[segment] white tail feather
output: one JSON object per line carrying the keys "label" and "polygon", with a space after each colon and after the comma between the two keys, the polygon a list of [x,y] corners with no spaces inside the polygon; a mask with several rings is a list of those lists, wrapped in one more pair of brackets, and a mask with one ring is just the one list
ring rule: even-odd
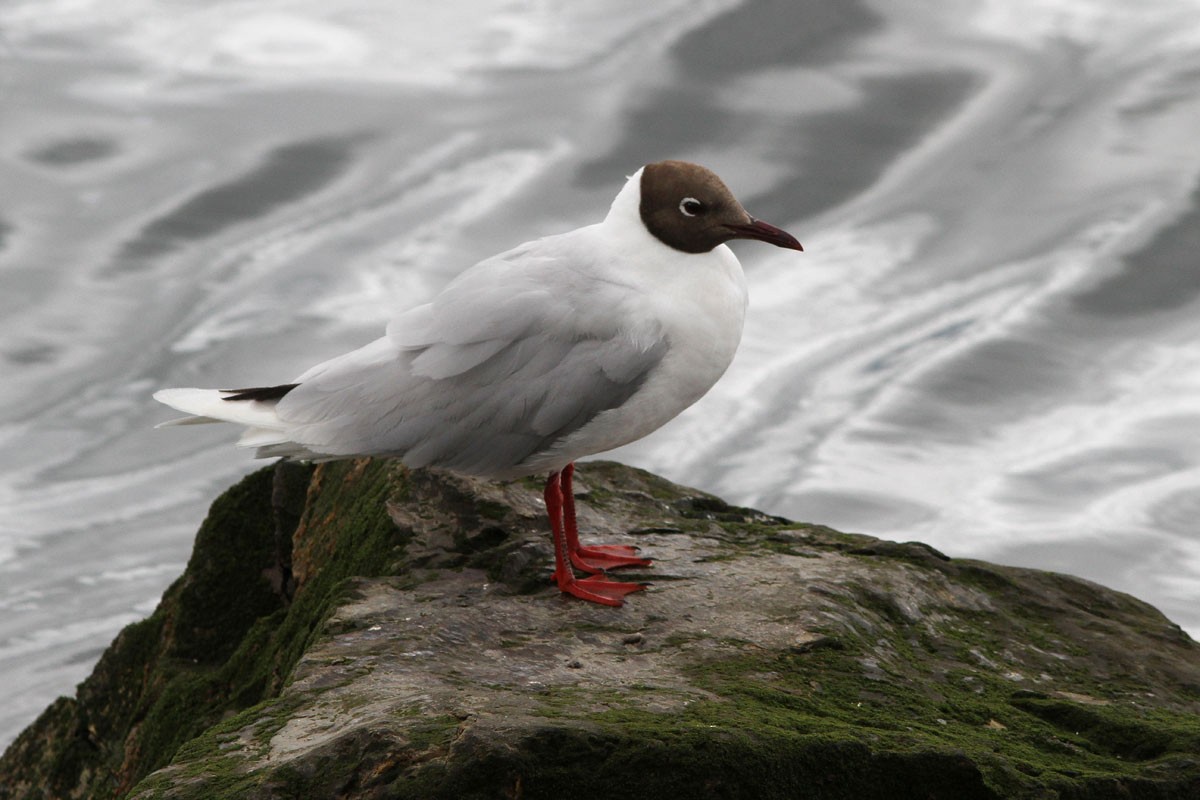
{"label": "white tail feather", "polygon": [[247,428],[238,440],[237,445],[243,447],[262,447],[289,443],[290,441],[286,434],[277,428]]}
{"label": "white tail feather", "polygon": [[275,412],[276,401],[242,400],[228,401],[224,398],[234,393],[207,389],[178,388],[161,390],[153,395],[156,400],[193,416],[163,422],[158,427],[223,422],[245,425],[246,429],[237,443],[241,447],[256,448],[256,458],[289,457],[310,460],[326,460],[337,457],[315,453],[290,440],[286,424],[279,419]]}
{"label": "white tail feather", "polygon": [[[167,422],[162,425],[196,424],[210,422],[227,422],[244,425],[250,428],[246,435],[256,439],[270,431],[274,442],[284,442],[288,440],[283,432],[286,426],[277,416],[274,409],[275,403],[255,400],[242,400],[231,402],[223,399],[231,393],[210,389],[176,388],[160,390],[152,395],[157,401],[194,416]],[[247,446],[258,446],[258,441],[246,441]]]}
{"label": "white tail feather", "polygon": [[154,428],[159,428],[199,424],[209,424],[223,422],[221,420],[210,417],[200,416],[191,416],[187,417],[177,418],[157,424]]}

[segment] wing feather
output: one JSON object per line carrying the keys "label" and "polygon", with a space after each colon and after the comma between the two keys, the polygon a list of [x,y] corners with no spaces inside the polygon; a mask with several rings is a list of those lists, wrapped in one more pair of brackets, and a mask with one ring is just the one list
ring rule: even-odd
{"label": "wing feather", "polygon": [[588,272],[557,261],[545,239],[478,264],[454,281],[430,303],[397,316],[389,326],[386,336],[360,349],[318,365],[297,379],[300,385],[280,399],[275,409],[291,442],[308,453],[330,456],[394,454],[413,466],[438,466],[483,476],[506,477],[521,475],[521,464],[587,424],[598,414],[628,401],[665,354],[669,344],[658,327],[627,308],[628,287],[588,279]]}

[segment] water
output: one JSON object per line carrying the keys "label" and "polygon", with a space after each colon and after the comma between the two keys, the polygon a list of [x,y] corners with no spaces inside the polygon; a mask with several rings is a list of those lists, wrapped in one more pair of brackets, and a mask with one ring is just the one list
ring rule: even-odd
{"label": "water", "polygon": [[119,628],[145,615],[186,562],[193,534],[211,498],[257,464],[231,446],[233,430],[153,431],[171,413],[148,398],[157,386],[283,383],[313,363],[376,337],[393,309],[419,302],[474,260],[521,241],[597,220],[626,175],[648,160],[680,156],[713,166],[756,215],[792,230],[808,248],[804,256],[741,245],[753,297],[745,341],[732,370],[708,397],[658,434],[615,455],[669,477],[772,512],[897,539],[921,539],[951,554],[1066,571],[1136,594],[1200,635],[1200,217],[1200,6],[1193,2],[904,2],[869,7],[837,2],[450,2],[401,14],[384,1],[158,4],[143,0],[13,0],[0,8],[0,669],[8,696],[0,706],[0,743],[7,742],[56,695],[70,692]]}

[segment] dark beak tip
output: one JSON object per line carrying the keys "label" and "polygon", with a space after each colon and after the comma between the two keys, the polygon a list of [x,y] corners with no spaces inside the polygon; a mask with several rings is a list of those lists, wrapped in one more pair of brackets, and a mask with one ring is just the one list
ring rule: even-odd
{"label": "dark beak tip", "polygon": [[743,225],[729,226],[729,228],[735,232],[736,238],[747,238],[762,241],[779,247],[801,251],[805,250],[800,242],[787,232],[775,226],[751,217],[751,223]]}

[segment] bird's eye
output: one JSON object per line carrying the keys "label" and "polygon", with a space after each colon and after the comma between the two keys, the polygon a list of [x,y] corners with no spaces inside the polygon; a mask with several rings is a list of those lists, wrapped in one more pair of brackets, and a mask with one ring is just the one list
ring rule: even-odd
{"label": "bird's eye", "polygon": [[704,210],[704,205],[698,200],[692,197],[686,197],[680,202],[679,209],[684,216],[692,217],[696,216]]}

